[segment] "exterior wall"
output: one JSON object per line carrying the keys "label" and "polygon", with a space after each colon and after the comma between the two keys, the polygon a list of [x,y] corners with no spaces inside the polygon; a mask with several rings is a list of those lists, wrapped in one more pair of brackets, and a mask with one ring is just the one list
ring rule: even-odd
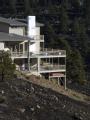
{"label": "exterior wall", "polygon": [[[32,45],[31,43],[29,50],[30,48],[30,52],[37,54],[40,52],[40,41],[39,43],[40,37],[40,28],[39,27],[37,28],[36,26],[35,31],[35,36],[36,40],[35,38],[36,43],[35,41]],[[38,42],[37,43],[37,41],[38,41]]]}
{"label": "exterior wall", "polygon": [[40,35],[40,27],[36,27],[36,35]]}
{"label": "exterior wall", "polygon": [[[40,42],[36,42],[35,45],[36,46],[35,49],[36,47],[35,51],[38,55],[40,51]],[[40,40],[40,27],[36,27],[35,31],[36,31],[37,40]]]}
{"label": "exterior wall", "polygon": [[[40,27],[36,27],[36,17],[34,16],[29,16],[28,19],[28,37],[32,37],[31,38],[35,37],[34,42],[31,44],[30,44],[29,48],[30,52],[35,53],[33,54],[38,54],[40,51],[40,41],[39,43],[40,37]],[[35,41],[36,41],[36,42],[35,43]],[[37,41],[38,41],[38,42],[37,43]]]}
{"label": "exterior wall", "polygon": [[17,34],[18,35],[23,35],[21,36],[25,35],[25,28],[23,27],[9,27],[9,33]]}
{"label": "exterior wall", "polygon": [[9,32],[9,25],[5,23],[0,22],[0,32],[10,33]]}
{"label": "exterior wall", "polygon": [[39,54],[40,50],[40,43],[38,42],[36,42],[34,43],[29,46],[29,50],[31,51],[28,52],[31,52],[35,54]]}
{"label": "exterior wall", "polygon": [[2,42],[0,42],[0,50],[4,50],[4,43]]}
{"label": "exterior wall", "polygon": [[36,35],[36,30],[35,32],[36,28],[36,17],[34,16],[28,16],[28,37],[33,36],[31,35]]}

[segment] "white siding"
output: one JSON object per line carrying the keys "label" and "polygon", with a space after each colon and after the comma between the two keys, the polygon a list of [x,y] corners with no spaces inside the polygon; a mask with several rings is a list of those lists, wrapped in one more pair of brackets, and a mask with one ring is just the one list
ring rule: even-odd
{"label": "white siding", "polygon": [[[30,38],[34,37],[35,39],[35,40],[29,47],[30,52],[37,54],[40,52],[40,40],[39,42],[40,38],[40,27],[36,27],[36,17],[34,16],[28,16],[28,37],[32,37]],[[37,43],[37,41],[38,41],[38,42]]]}
{"label": "white siding", "polygon": [[2,42],[0,42],[0,50],[4,50],[4,43]]}
{"label": "white siding", "polygon": [[40,50],[40,43],[38,42],[37,42],[33,43],[33,44],[29,46],[29,50],[31,51],[28,52],[31,52],[35,54],[39,54]]}
{"label": "white siding", "polygon": [[19,35],[25,35],[25,28],[23,27],[9,27],[9,33],[11,33]]}
{"label": "white siding", "polygon": [[36,35],[36,26],[35,28],[36,24],[36,17],[34,16],[28,16],[28,35],[29,37],[33,35]]}
{"label": "white siding", "polygon": [[40,27],[36,27],[36,35],[40,35]]}

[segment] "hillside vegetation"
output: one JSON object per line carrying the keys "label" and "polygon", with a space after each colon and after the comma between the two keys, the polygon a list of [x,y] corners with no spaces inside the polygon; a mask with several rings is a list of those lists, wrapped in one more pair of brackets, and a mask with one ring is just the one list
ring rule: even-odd
{"label": "hillside vegetation", "polygon": [[32,83],[30,81],[28,82],[22,79],[15,78],[11,80],[6,80],[5,82],[1,82],[0,85],[0,119],[3,120],[47,120],[45,119],[50,120],[89,120],[90,118],[90,105],[88,104],[82,103],[69,98],[66,96],[53,91],[49,88],[48,89]]}

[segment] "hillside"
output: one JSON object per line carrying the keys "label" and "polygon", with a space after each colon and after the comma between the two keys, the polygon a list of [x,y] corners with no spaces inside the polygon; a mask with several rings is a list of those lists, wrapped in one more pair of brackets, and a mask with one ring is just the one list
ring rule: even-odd
{"label": "hillside", "polygon": [[50,120],[89,120],[90,118],[90,105],[88,105],[84,103],[73,100],[64,95],[62,95],[48,88],[41,87],[38,85],[33,84],[22,79],[14,79],[12,80],[8,80],[0,83],[0,119],[3,120],[47,120],[45,119]]}

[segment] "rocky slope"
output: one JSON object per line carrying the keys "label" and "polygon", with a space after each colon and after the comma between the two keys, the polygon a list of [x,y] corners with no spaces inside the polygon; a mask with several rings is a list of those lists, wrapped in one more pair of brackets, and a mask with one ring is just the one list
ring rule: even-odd
{"label": "rocky slope", "polygon": [[12,80],[3,82],[0,82],[0,120],[90,120],[90,105],[73,100],[67,97],[49,89],[49,88],[47,89],[38,85],[33,84],[22,79],[16,79]]}

